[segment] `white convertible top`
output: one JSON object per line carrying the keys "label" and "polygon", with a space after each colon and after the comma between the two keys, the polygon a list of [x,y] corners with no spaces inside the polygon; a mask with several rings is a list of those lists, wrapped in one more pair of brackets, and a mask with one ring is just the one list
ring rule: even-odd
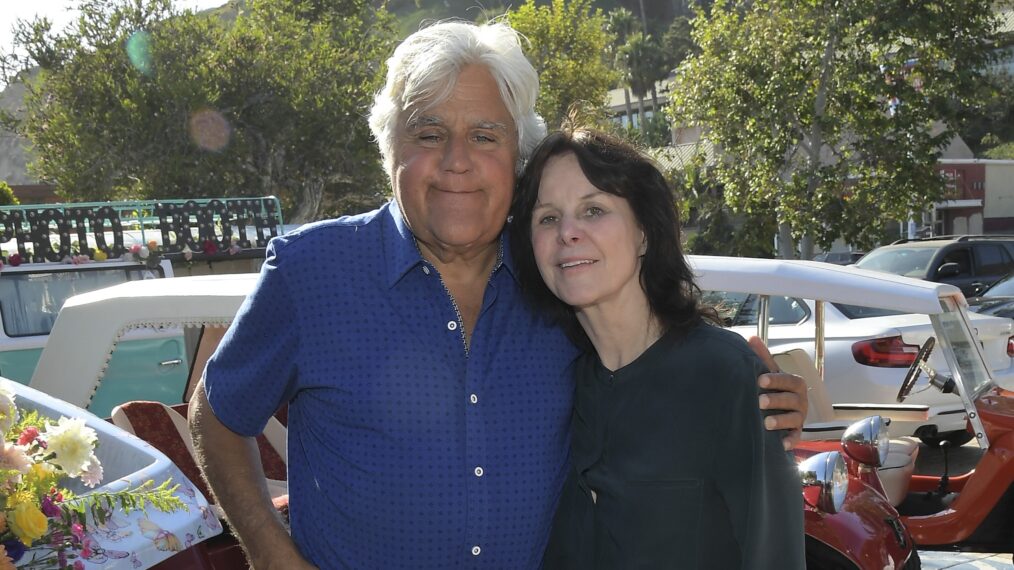
{"label": "white convertible top", "polygon": [[960,306],[966,304],[963,294],[953,285],[923,281],[891,274],[813,261],[766,259],[690,255],[689,259],[699,287],[704,290],[751,293],[794,297],[916,313],[935,314],[943,312],[940,299],[951,296]]}
{"label": "white convertible top", "polygon": [[54,395],[82,408],[86,407],[98,386],[116,340],[125,332],[133,328],[189,326],[227,326],[231,323],[244,299],[252,291],[258,275],[252,273],[155,279],[128,282],[75,296],[67,300],[56,320],[29,385],[43,392]]}

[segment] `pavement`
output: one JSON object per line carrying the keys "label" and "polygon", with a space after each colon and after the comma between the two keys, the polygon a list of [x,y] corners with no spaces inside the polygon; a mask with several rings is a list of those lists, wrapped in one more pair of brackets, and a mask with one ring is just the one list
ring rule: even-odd
{"label": "pavement", "polygon": [[1009,570],[1014,569],[1014,565],[1010,554],[964,553],[925,551],[919,551],[923,570]]}
{"label": "pavement", "polygon": [[[1014,570],[1011,554],[996,554],[982,553],[926,551],[919,550],[923,570]],[[950,450],[947,457],[948,471],[951,476],[956,476],[974,469],[983,451],[974,440],[956,449]],[[927,474],[940,475],[943,471],[943,452],[921,444],[915,470],[915,474]]]}

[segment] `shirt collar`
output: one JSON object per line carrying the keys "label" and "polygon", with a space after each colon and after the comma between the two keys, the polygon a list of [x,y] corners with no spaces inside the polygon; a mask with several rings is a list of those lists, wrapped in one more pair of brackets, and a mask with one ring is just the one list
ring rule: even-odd
{"label": "shirt collar", "polygon": [[[423,264],[429,265],[422,256],[417,246],[413,235],[396,200],[392,199],[387,206],[388,223],[384,224],[383,236],[387,270],[387,287],[392,287],[405,275],[414,268]],[[513,261],[510,252],[510,246],[506,230],[499,235],[500,244],[497,263],[494,267],[494,274],[502,267],[506,267],[510,275],[516,279]]]}

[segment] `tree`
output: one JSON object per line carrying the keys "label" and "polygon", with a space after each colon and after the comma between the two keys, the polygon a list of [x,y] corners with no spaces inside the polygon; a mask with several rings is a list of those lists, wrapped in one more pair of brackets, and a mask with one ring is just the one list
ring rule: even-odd
{"label": "tree", "polygon": [[510,24],[528,39],[526,54],[539,74],[540,92],[537,102],[537,110],[545,119],[550,130],[563,124],[573,105],[582,103],[594,110],[602,108],[609,90],[616,82],[616,75],[605,58],[611,41],[610,35],[606,30],[605,18],[599,10],[591,10],[591,0],[553,0],[549,6],[537,6],[534,0],[528,0],[516,10],[507,14]]}
{"label": "tree", "polygon": [[[813,235],[825,248],[837,237],[865,247],[872,246],[883,220],[908,218],[942,196],[943,182],[933,169],[943,147],[952,139],[956,107],[974,107],[975,101],[964,99],[981,80],[989,57],[987,48],[997,32],[990,0],[944,0],[914,3],[903,0],[856,0],[834,3],[817,0],[760,0],[736,2],[726,0],[694,19],[694,38],[701,51],[684,62],[677,74],[670,111],[676,124],[698,124],[721,151],[716,172],[731,206],[746,212],[774,208],[779,224],[780,256],[793,257],[796,239]],[[803,240],[802,257],[809,257],[807,240]]]}
{"label": "tree", "polygon": [[[623,69],[623,62],[620,56],[620,49],[627,43],[627,38],[635,32],[637,25],[634,14],[625,8],[621,7],[610,11],[607,15],[607,30],[613,35],[613,41],[611,45],[611,58],[617,69]],[[621,72],[619,79],[620,86],[623,90],[624,96],[625,111],[628,121],[633,117],[631,106],[629,83],[626,74]]]}
{"label": "tree", "polygon": [[659,43],[651,36],[638,32],[629,36],[626,43],[619,50],[620,67],[624,75],[624,79],[630,87],[632,93],[638,98],[639,121],[642,131],[646,128],[644,100],[648,93],[653,93],[653,106],[657,113],[659,109],[657,98],[654,94],[656,82],[665,78],[668,73]]}
{"label": "tree", "polygon": [[19,205],[20,202],[9,185],[5,181],[0,181],[0,206]]}
{"label": "tree", "polygon": [[169,0],[84,0],[77,28],[54,36],[45,21],[21,22],[14,41],[42,71],[36,80],[27,79],[26,119],[17,126],[32,142],[41,159],[33,166],[39,176],[56,184],[59,192],[69,199],[98,200],[121,198],[182,198],[199,196],[277,195],[296,222],[316,218],[326,195],[332,202],[349,192],[373,195],[385,184],[378,155],[362,115],[379,85],[381,61],[393,48],[392,22],[386,12],[374,10],[368,0],[251,0],[228,29],[215,19],[174,11]]}

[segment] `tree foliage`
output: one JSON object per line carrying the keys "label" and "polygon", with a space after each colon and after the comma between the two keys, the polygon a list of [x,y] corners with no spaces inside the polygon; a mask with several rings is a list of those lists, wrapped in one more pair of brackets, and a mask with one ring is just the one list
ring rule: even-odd
{"label": "tree foliage", "polygon": [[0,181],[0,206],[15,205],[19,205],[20,202],[14,193],[12,188],[4,181]]}
{"label": "tree foliage", "polygon": [[525,52],[539,74],[540,90],[536,108],[551,130],[564,124],[573,105],[584,103],[584,107],[602,108],[609,89],[616,83],[617,77],[606,58],[612,38],[606,30],[606,20],[601,11],[591,9],[591,0],[553,0],[550,5],[537,6],[534,0],[527,1],[508,15],[509,23],[529,40]]}
{"label": "tree foliage", "polygon": [[826,247],[837,237],[869,247],[885,219],[906,219],[942,196],[943,184],[933,168],[942,149],[951,139],[960,111],[976,105],[966,97],[982,79],[996,27],[989,0],[944,0],[914,3],[904,0],[825,2],[818,0],[725,0],[694,20],[694,38],[701,52],[688,58],[678,71],[670,110],[676,124],[700,124],[722,153],[716,171],[730,205],[748,213],[772,208],[777,214],[782,256],[792,256],[793,240],[810,234]]}
{"label": "tree foliage", "polygon": [[376,194],[385,183],[363,114],[379,84],[381,63],[393,47],[392,23],[385,11],[376,11],[368,0],[250,0],[231,26],[225,27],[219,20],[173,10],[170,0],[84,0],[76,28],[54,35],[45,21],[21,22],[14,44],[29,53],[29,64],[42,68],[35,81],[22,74],[27,85],[26,118],[17,127],[31,140],[40,158],[33,168],[42,179],[56,183],[59,192],[69,199],[96,200],[123,198],[182,198],[202,196],[277,195],[296,220],[314,219],[326,198],[333,201],[348,193]]}

